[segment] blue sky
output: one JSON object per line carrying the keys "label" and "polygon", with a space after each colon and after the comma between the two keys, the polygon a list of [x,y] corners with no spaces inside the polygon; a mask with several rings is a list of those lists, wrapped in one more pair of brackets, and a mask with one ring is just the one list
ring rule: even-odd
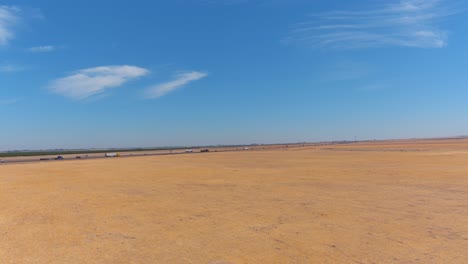
{"label": "blue sky", "polygon": [[0,1],[0,150],[15,149],[72,148],[262,143],[335,140],[429,137],[468,135],[468,91],[467,87],[468,51],[468,20],[462,0],[414,0],[392,1],[220,0],[126,1],[122,0],[80,1],[46,0]]}

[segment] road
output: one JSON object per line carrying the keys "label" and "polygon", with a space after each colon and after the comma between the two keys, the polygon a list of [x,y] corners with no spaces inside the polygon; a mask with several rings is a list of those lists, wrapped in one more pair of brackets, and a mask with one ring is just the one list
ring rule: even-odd
{"label": "road", "polygon": [[[0,158],[1,162],[0,165],[23,163],[40,162],[55,162],[75,160],[103,159],[116,158],[136,157],[149,156],[179,155],[202,154],[213,152],[223,152],[244,151],[248,151],[269,149],[288,148],[291,144],[288,145],[274,145],[251,147],[236,147],[230,148],[226,147],[214,148],[208,148],[209,152],[201,152],[201,150],[207,148],[194,148],[192,152],[186,152],[184,149],[170,150],[142,151],[122,152],[115,151],[121,156],[117,157],[105,157],[105,153],[93,153],[58,155],[64,157],[58,161],[57,156],[48,155],[23,157],[24,156]],[[248,148],[247,150],[243,148]]]}

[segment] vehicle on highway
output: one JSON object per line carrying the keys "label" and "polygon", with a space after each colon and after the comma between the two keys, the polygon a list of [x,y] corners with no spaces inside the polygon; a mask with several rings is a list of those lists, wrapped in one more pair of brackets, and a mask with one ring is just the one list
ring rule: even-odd
{"label": "vehicle on highway", "polygon": [[194,151],[191,149],[187,149],[186,148],[185,153],[191,153]]}
{"label": "vehicle on highway", "polygon": [[203,149],[199,152],[209,152],[209,150],[207,149]]}
{"label": "vehicle on highway", "polygon": [[106,152],[105,157],[118,157],[121,155],[118,153],[107,153]]}
{"label": "vehicle on highway", "polygon": [[55,160],[63,160],[64,159],[62,155],[61,157],[60,155],[56,157]]}
{"label": "vehicle on highway", "polygon": [[5,162],[2,158],[2,160],[0,160],[0,163],[4,163]]}

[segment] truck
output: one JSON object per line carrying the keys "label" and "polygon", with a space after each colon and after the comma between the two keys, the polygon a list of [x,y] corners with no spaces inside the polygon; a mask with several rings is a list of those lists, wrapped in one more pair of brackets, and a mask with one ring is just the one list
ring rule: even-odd
{"label": "truck", "polygon": [[121,155],[118,153],[105,153],[105,157],[118,157]]}

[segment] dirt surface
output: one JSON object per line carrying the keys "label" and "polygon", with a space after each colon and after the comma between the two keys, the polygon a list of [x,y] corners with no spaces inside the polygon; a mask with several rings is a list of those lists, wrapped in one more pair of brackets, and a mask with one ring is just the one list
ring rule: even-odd
{"label": "dirt surface", "polygon": [[141,157],[0,165],[0,263],[207,263],[211,264],[242,263],[468,263],[468,146],[468,140],[442,141],[405,141],[364,143],[351,145],[287,148],[272,150]]}

